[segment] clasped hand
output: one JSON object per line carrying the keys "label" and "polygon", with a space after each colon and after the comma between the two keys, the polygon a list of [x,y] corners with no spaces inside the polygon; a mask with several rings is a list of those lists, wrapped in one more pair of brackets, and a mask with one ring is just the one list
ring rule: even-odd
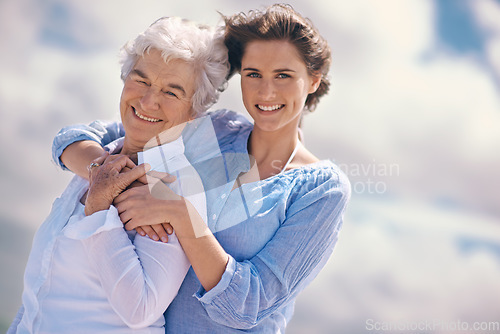
{"label": "clasped hand", "polygon": [[176,212],[183,211],[184,202],[181,197],[177,195],[165,184],[175,181],[175,177],[169,174],[152,171],[146,175],[150,168],[148,164],[137,165],[126,155],[106,155],[94,161],[101,166],[92,168],[89,173],[90,184],[85,203],[85,214],[89,215],[101,210],[107,210],[112,204],[116,207],[127,230],[134,229],[143,236],[148,235],[152,240],[168,242],[168,235],[173,233],[173,229],[168,219],[175,216]]}

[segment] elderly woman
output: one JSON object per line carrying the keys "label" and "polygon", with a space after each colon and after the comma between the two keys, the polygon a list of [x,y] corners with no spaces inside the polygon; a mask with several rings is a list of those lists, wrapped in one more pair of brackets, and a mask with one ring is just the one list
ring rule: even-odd
{"label": "elderly woman", "polygon": [[[171,173],[177,172],[177,182],[190,178],[190,184],[199,179],[184,155],[184,133],[194,145],[201,146],[207,156],[213,148],[218,148],[216,139],[201,119],[191,120],[215,101],[228,73],[227,51],[222,42],[221,34],[212,29],[176,18],[164,18],[155,22],[142,34],[123,47],[124,58],[122,73],[124,85],[120,101],[120,116],[127,135],[107,146],[111,154],[105,157],[90,170],[90,185],[86,179],[76,176],[55,203],[49,216],[36,233],[25,273],[23,303],[8,333],[164,333],[164,320],[163,313],[175,296],[189,268],[189,263],[175,235],[171,235],[168,243],[159,242],[125,231],[112,201],[131,184],[145,175],[148,168],[144,163],[136,167],[137,159],[148,162],[154,169],[155,161],[166,162],[159,168]],[[190,199],[199,217],[206,216],[203,188],[191,189],[192,194],[183,194]],[[172,188],[182,193],[185,189],[179,185]]]}

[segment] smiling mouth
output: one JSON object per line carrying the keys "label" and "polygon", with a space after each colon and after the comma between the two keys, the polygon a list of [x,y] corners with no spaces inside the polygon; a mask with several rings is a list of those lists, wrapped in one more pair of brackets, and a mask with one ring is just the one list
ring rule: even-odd
{"label": "smiling mouth", "polygon": [[279,110],[283,108],[286,105],[282,104],[272,105],[266,105],[268,106],[257,104],[256,107],[262,111],[268,112],[273,111]]}
{"label": "smiling mouth", "polygon": [[158,119],[145,116],[141,114],[133,107],[132,108],[132,109],[135,115],[139,118],[145,121],[147,121],[153,123],[159,122],[163,120],[159,119]]}

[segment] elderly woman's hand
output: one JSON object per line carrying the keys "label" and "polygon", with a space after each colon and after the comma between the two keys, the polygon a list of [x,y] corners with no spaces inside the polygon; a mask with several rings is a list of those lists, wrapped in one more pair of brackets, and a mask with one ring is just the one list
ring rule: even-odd
{"label": "elderly woman's hand", "polygon": [[115,197],[125,190],[131,183],[144,176],[149,169],[149,165],[142,165],[136,166],[132,160],[128,156],[122,155],[112,155],[105,158],[104,162],[99,166],[90,169],[90,184],[85,203],[85,214],[90,215],[98,211],[109,209]]}

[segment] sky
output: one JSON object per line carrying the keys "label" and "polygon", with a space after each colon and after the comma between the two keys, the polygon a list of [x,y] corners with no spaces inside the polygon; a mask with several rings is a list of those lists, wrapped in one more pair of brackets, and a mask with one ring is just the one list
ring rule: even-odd
{"label": "sky", "polygon": [[[368,317],[383,319],[428,319],[430,311],[447,319],[462,316],[474,319],[494,320],[491,314],[500,314],[500,302],[488,299],[500,292],[493,282],[499,277],[500,166],[500,2],[493,0],[353,0],[290,1],[299,12],[311,19],[329,42],[333,53],[331,75],[332,91],[320,103],[316,111],[304,119],[305,144],[320,158],[334,160],[349,176],[353,189],[353,197],[345,219],[343,234],[328,266],[315,282],[297,305],[296,328],[312,325],[311,317],[318,319],[314,323],[357,333]],[[0,124],[1,183],[0,224],[14,222],[32,234],[48,213],[54,199],[62,192],[71,175],[58,169],[51,160],[51,142],[58,129],[70,124],[88,123],[96,119],[117,120],[121,86],[117,56],[119,48],[160,16],[178,16],[210,24],[220,23],[219,12],[226,15],[272,3],[270,1],[242,2],[223,0],[169,2],[155,1],[10,0],[0,2],[0,46],[2,50],[0,89]],[[238,79],[235,75],[216,107],[224,107],[244,113]],[[327,310],[316,309],[327,282],[337,282],[343,291],[331,289]],[[0,311],[10,316],[19,305],[2,305]]]}

